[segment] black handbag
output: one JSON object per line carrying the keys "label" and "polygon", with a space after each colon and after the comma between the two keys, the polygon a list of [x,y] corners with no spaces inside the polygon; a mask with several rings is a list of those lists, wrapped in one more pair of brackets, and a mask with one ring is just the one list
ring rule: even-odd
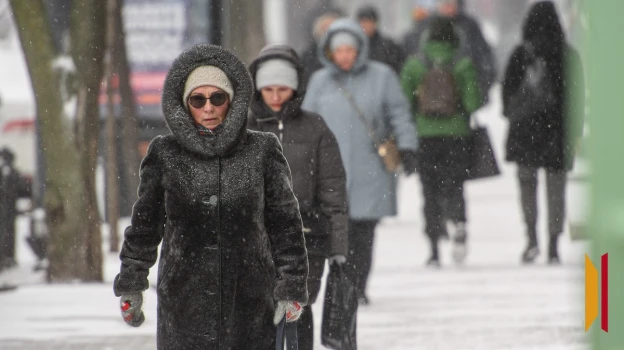
{"label": "black handbag", "polygon": [[358,303],[356,291],[354,283],[346,276],[341,265],[335,263],[330,266],[329,273],[327,277],[327,283],[323,308],[323,312],[321,334],[321,339],[322,345],[330,349],[339,350],[357,350],[356,334],[357,314]]}
{"label": "black handbag", "polygon": [[492,177],[500,175],[500,170],[498,164],[491,142],[487,128],[479,125],[476,121],[476,128],[473,130],[470,168],[468,170],[467,180],[474,180]]}

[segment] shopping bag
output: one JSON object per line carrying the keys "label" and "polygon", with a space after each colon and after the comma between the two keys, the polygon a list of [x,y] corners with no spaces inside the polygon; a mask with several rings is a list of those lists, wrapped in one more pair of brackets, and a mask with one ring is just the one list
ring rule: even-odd
{"label": "shopping bag", "polygon": [[496,159],[487,128],[479,126],[473,130],[472,140],[471,161],[471,165],[468,171],[468,180],[472,180],[492,177],[500,175],[500,170]]}
{"label": "shopping bag", "polygon": [[297,323],[295,322],[286,323],[286,317],[284,317],[277,326],[276,343],[276,350],[298,350],[298,346]]}
{"label": "shopping bag", "polygon": [[322,345],[330,349],[339,350],[357,350],[356,335],[357,312],[358,304],[356,290],[353,282],[344,273],[342,265],[335,263],[330,266],[327,281],[324,301],[321,334],[321,339]]}

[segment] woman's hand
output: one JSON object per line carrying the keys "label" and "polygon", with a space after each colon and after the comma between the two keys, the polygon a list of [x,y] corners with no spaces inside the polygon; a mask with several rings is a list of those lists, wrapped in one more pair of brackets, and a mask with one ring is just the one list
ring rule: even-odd
{"label": "woman's hand", "polygon": [[120,298],[120,306],[123,320],[129,325],[135,327],[139,327],[143,323],[145,319],[144,314],[142,310],[143,299],[141,291],[140,292],[132,293],[122,294]]}
{"label": "woman's hand", "polygon": [[299,303],[295,301],[278,301],[275,313],[274,320],[275,325],[279,324],[285,315],[286,318],[286,322],[293,322],[297,321],[300,317],[303,311],[303,306]]}

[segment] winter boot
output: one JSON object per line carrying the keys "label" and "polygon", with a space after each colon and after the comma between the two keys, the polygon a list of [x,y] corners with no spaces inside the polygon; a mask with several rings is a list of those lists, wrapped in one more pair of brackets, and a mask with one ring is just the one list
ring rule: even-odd
{"label": "winter boot", "polygon": [[441,267],[439,257],[438,240],[434,238],[430,238],[431,250],[431,255],[427,261],[425,266],[437,268]]}
{"label": "winter boot", "polygon": [[456,264],[461,264],[464,262],[467,255],[467,234],[466,223],[460,222],[455,225],[456,230],[453,239],[453,248],[452,255],[454,260]]}
{"label": "winter boot", "polygon": [[558,253],[558,242],[559,234],[551,234],[550,237],[549,241],[548,260],[548,264],[555,265],[561,264],[560,263],[560,259]]}
{"label": "winter boot", "polygon": [[537,245],[536,244],[532,244],[530,243],[527,247],[522,254],[522,261],[524,264],[528,264],[533,263],[539,254],[539,249]]}
{"label": "winter boot", "polygon": [[528,244],[523,253],[521,259],[522,263],[527,264],[533,263],[539,254],[539,250],[537,240],[537,234],[536,229],[532,225],[528,230],[527,234],[528,240]]}

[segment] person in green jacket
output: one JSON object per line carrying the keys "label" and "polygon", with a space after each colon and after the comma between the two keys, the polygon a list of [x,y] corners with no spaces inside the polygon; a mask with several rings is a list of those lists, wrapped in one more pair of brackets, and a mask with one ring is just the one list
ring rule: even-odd
{"label": "person in green jacket", "polygon": [[425,230],[431,244],[431,256],[426,264],[436,267],[440,266],[438,247],[438,242],[441,237],[448,238],[446,224],[448,219],[454,225],[453,241],[454,245],[453,258],[458,263],[463,262],[466,256],[467,229],[466,224],[466,206],[464,196],[464,184],[470,164],[472,130],[470,126],[470,115],[481,107],[481,97],[478,87],[477,73],[474,65],[470,58],[461,56],[459,52],[459,38],[450,20],[443,18],[435,18],[426,34],[422,52],[410,58],[403,69],[401,78],[404,91],[411,105],[416,124],[420,145],[417,155],[418,170],[423,190],[424,202]]}

